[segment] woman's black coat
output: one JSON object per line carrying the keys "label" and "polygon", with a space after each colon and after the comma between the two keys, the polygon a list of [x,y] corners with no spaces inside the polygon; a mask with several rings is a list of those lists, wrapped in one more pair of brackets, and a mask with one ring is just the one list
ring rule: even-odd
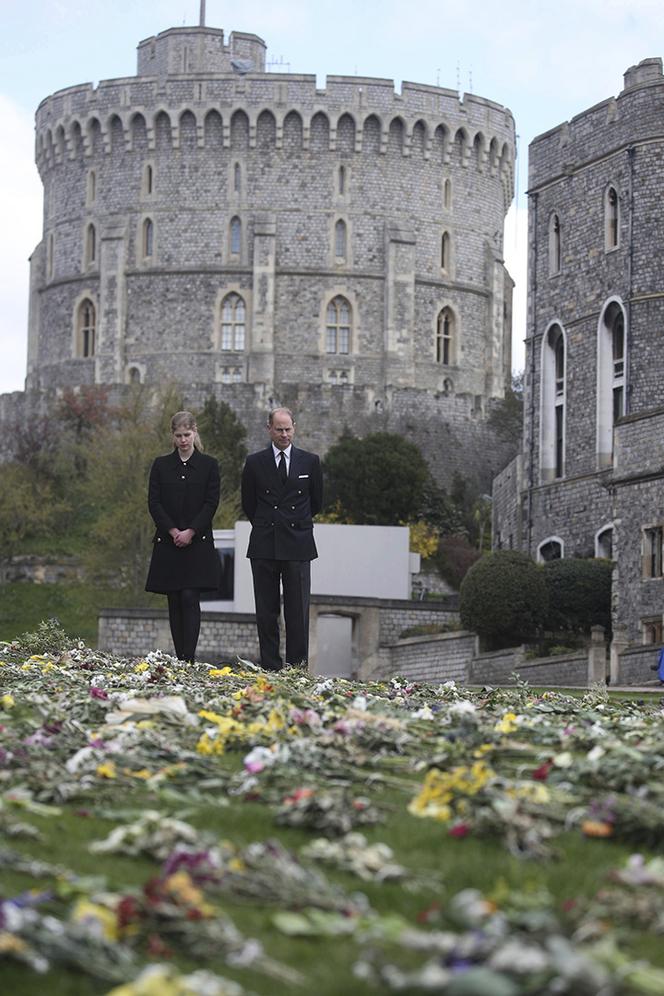
{"label": "woman's black coat", "polygon": [[[219,502],[220,480],[218,465],[214,458],[195,450],[187,461],[183,462],[175,449],[171,454],[156,458],[150,472],[148,495],[148,507],[156,526],[152,556],[145,590],[162,593],[189,588],[206,590],[218,588],[220,579],[220,567],[213,540],[212,521]],[[168,532],[174,527],[182,530],[190,528],[196,532],[190,546],[177,548]]]}

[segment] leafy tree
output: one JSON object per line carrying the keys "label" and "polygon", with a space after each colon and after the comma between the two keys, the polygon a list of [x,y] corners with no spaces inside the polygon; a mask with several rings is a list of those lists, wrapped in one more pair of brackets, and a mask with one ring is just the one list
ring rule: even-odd
{"label": "leafy tree", "polygon": [[518,644],[531,637],[540,630],[546,619],[549,606],[549,599],[543,571],[524,552],[500,551],[485,555],[472,566],[464,578],[460,590],[460,615],[463,626],[478,633],[487,645],[496,648]]}
{"label": "leafy tree", "polygon": [[346,434],[329,449],[324,461],[327,508],[336,508],[341,516],[356,524],[394,525],[418,518],[424,501],[425,489],[430,476],[429,468],[417,446],[399,435],[387,433],[376,433],[360,439]]}
{"label": "leafy tree", "polygon": [[475,546],[471,544],[465,535],[451,535],[440,538],[434,561],[441,577],[449,583],[455,590],[459,590],[464,577],[481,555]]}
{"label": "leafy tree", "polygon": [[520,447],[523,423],[523,404],[524,372],[522,371],[513,375],[511,387],[506,390],[504,398],[493,405],[488,421],[489,425],[498,432],[503,439],[513,443],[515,447]]}
{"label": "leafy tree", "polygon": [[66,503],[58,499],[52,483],[32,467],[13,463],[3,464],[0,476],[0,520],[3,524],[2,530],[3,540],[2,555],[10,558],[16,554],[27,539],[44,537],[61,526],[68,511]]}
{"label": "leafy tree", "polygon": [[543,575],[549,595],[549,611],[545,629],[555,632],[589,633],[592,626],[601,625],[608,631],[611,626],[611,595],[612,565],[611,561],[600,559],[553,559],[543,565]]}
{"label": "leafy tree", "polygon": [[242,470],[247,455],[246,438],[246,429],[226,402],[217,400],[214,396],[210,396],[205,402],[203,409],[197,417],[198,428],[206,451],[216,458],[220,466],[222,503],[226,502],[238,493]]}

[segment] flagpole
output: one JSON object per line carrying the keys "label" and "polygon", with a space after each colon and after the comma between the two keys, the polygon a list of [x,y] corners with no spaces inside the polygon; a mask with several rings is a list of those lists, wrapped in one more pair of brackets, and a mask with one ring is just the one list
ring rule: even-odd
{"label": "flagpole", "polygon": [[205,0],[200,0],[200,11],[199,26],[203,27],[205,26],[206,4]]}

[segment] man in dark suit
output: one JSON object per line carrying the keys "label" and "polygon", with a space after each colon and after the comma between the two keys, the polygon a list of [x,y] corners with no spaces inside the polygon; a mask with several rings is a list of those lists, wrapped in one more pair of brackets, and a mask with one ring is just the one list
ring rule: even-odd
{"label": "man in dark suit", "polygon": [[277,671],[284,665],[279,646],[280,582],[283,587],[286,636],[286,663],[298,664],[308,660],[308,642],[310,583],[310,562],[318,556],[313,536],[313,518],[322,508],[323,485],[320,460],[317,455],[294,447],[292,443],[295,427],[292,412],[285,408],[277,408],[270,413],[267,424],[270,440],[268,447],[247,457],[242,476],[242,506],[252,526],[247,556],[251,561],[261,662],[265,669]]}

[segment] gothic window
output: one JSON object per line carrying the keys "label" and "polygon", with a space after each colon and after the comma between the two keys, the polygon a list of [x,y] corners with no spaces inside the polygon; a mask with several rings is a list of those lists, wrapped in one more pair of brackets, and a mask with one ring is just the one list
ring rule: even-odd
{"label": "gothic window", "polygon": [[153,222],[149,217],[143,220],[142,231],[142,255],[144,259],[148,259],[152,258],[154,250],[154,226]]}
{"label": "gothic window", "polygon": [[552,276],[559,274],[561,269],[561,233],[559,217],[557,213],[553,213],[550,217],[549,222],[548,254],[549,270],[549,275]]}
{"label": "gothic window", "polygon": [[133,366],[128,369],[127,373],[128,383],[131,384],[141,384],[141,370],[137,367]]}
{"label": "gothic window", "polygon": [[240,163],[235,162],[233,169],[233,189],[234,193],[239,194],[241,193],[241,168]]}
{"label": "gothic window", "polygon": [[444,208],[448,209],[451,207],[452,199],[452,187],[450,178],[445,178],[443,185],[443,204]]}
{"label": "gothic window", "polygon": [[327,354],[333,354],[348,355],[351,350],[351,339],[352,315],[350,303],[343,297],[338,295],[327,305],[326,320],[326,342],[325,346]]}
{"label": "gothic window", "polygon": [[444,232],[441,237],[440,262],[441,270],[448,271],[450,267],[450,237],[448,232]]}
{"label": "gothic window", "polygon": [[611,301],[603,310],[598,326],[597,391],[597,460],[599,469],[610,466],[613,461],[614,425],[626,412],[626,338],[625,315],[621,304],[617,301]]}
{"label": "gothic window", "polygon": [[337,261],[345,261],[347,253],[347,227],[345,221],[338,219],[335,224],[334,237],[334,245],[335,257]]}
{"label": "gothic window", "polygon": [[241,221],[239,217],[236,216],[231,219],[229,232],[230,240],[230,253],[234,256],[239,256],[241,252],[241,246],[242,232]]}
{"label": "gothic window", "polygon": [[85,263],[88,268],[96,264],[97,256],[97,245],[95,225],[91,223],[86,227],[85,240]]}
{"label": "gothic window", "polygon": [[234,292],[227,295],[221,303],[221,327],[220,346],[222,350],[242,351],[245,347],[246,315],[245,300],[238,294]]}
{"label": "gothic window", "polygon": [[76,356],[83,358],[89,358],[95,355],[96,320],[96,311],[94,303],[88,298],[84,298],[78,306],[76,313]]}
{"label": "gothic window", "polygon": [[605,231],[605,249],[608,251],[617,247],[619,243],[619,202],[617,192],[614,186],[610,185],[605,192],[604,205]]}
{"label": "gothic window", "polygon": [[613,526],[606,526],[597,533],[595,539],[595,558],[612,559],[613,555]]}
{"label": "gothic window", "polygon": [[342,196],[346,194],[346,168],[344,165],[340,165],[338,171],[338,194]]}
{"label": "gothic window", "polygon": [[446,307],[440,311],[437,319],[435,341],[435,359],[437,363],[447,366],[452,364],[453,358],[454,317],[450,308]]}
{"label": "gothic window", "polygon": [[660,526],[652,526],[643,529],[642,540],[642,575],[644,579],[661,578],[663,573],[662,570],[662,548],[664,536],[664,527]]}
{"label": "gothic window", "polygon": [[563,558],[564,550],[564,546],[561,540],[556,537],[551,537],[539,544],[537,552],[537,558],[538,562],[547,562]]}
{"label": "gothic window", "polygon": [[564,333],[559,324],[553,324],[544,336],[542,358],[541,413],[541,467],[543,480],[560,479],[564,473],[565,447],[566,360],[566,349]]}

